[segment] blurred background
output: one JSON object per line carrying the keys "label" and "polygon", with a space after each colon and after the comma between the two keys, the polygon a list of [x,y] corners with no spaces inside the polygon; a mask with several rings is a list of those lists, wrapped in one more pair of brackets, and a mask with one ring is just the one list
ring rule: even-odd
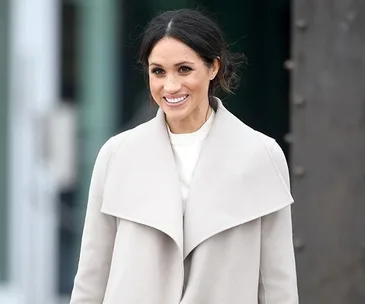
{"label": "blurred background", "polygon": [[110,136],[141,123],[154,116],[156,110],[150,103],[143,75],[137,63],[137,57],[140,35],[147,21],[157,13],[167,9],[202,6],[219,22],[234,52],[245,52],[249,64],[243,69],[240,89],[230,97],[222,96],[227,107],[244,122],[276,139],[284,150],[290,165],[292,189],[296,202],[293,207],[294,237],[301,304],[365,304],[365,1],[361,0],[194,0],[0,0],[0,304],[63,304],[68,302],[76,269],[91,170],[99,148]]}

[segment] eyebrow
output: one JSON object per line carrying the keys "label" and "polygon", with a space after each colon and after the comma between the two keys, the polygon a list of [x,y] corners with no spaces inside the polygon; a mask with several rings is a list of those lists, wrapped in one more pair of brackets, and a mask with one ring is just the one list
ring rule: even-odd
{"label": "eyebrow", "polygon": [[[174,64],[175,68],[176,66],[180,66],[186,64],[194,65],[194,63],[192,62],[187,61],[184,61]],[[149,66],[154,66],[152,65],[156,66],[161,67],[163,66],[157,63],[152,62],[152,63],[149,64]]]}

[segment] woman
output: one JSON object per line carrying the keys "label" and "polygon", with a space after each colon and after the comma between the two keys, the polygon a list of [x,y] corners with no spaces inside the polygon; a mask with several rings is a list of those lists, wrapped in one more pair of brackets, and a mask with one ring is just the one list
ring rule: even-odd
{"label": "woman", "polygon": [[102,148],[97,158],[91,183],[79,264],[71,300],[71,304],[92,303],[118,304],[291,304],[298,303],[295,264],[293,249],[290,205],[294,201],[290,195],[289,176],[285,158],[278,144],[272,139],[248,127],[225,109],[220,100],[213,96],[215,89],[220,88],[229,92],[236,77],[234,64],[217,25],[198,11],[186,10],[166,12],[154,18],[146,29],[141,48],[140,59],[148,74],[150,94],[160,108],[155,118],[133,129],[112,137]]}

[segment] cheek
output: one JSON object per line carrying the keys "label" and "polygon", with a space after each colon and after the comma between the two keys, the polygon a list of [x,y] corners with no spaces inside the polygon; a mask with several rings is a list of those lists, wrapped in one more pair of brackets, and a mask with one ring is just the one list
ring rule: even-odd
{"label": "cheek", "polygon": [[150,77],[149,80],[149,87],[152,95],[157,94],[160,89],[161,85],[161,80],[157,79],[153,77]]}
{"label": "cheek", "polygon": [[191,89],[197,92],[201,93],[205,93],[206,90],[207,92],[209,85],[209,78],[206,77],[206,75],[200,73],[200,74],[195,75],[195,77],[192,77],[187,84],[190,88]]}
{"label": "cheek", "polygon": [[160,105],[161,102],[160,102],[162,95],[161,97],[162,92],[163,84],[162,80],[155,77],[151,77],[150,79],[149,77],[149,86],[150,94],[152,97],[154,102]]}

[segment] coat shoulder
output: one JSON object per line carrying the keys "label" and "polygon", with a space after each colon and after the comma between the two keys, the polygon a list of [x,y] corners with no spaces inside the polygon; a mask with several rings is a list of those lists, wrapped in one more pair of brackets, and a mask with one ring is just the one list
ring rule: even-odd
{"label": "coat shoulder", "polygon": [[221,108],[222,112],[225,116],[225,120],[226,122],[230,121],[230,128],[232,128],[236,131],[241,135],[244,134],[243,136],[250,134],[250,136],[257,137],[262,144],[269,148],[276,142],[275,139],[263,133],[256,130],[242,121],[231,112],[225,108]]}
{"label": "coat shoulder", "polygon": [[[244,138],[255,138],[251,143],[259,149],[264,149],[269,156],[278,174],[281,178],[289,191],[290,191],[290,185],[289,170],[286,158],[284,153],[282,149],[275,139],[261,132],[254,129],[243,122],[226,109],[225,113],[230,116],[229,121],[233,122],[232,126],[239,134],[236,142],[242,142],[242,149],[245,149],[245,142]],[[242,140],[238,139],[242,137]]]}
{"label": "coat shoulder", "polygon": [[258,131],[255,131],[258,137],[266,148],[277,171],[283,180],[284,183],[287,187],[289,191],[290,189],[290,181],[288,164],[284,153],[282,149],[275,139],[268,136]]}
{"label": "coat shoulder", "polygon": [[149,126],[153,119],[149,121],[148,121],[137,126],[131,129],[126,130],[119,133],[109,138],[103,145],[100,150],[99,154],[107,154],[112,158],[113,158],[115,154],[122,145],[134,137],[138,134],[145,131],[149,129]]}

